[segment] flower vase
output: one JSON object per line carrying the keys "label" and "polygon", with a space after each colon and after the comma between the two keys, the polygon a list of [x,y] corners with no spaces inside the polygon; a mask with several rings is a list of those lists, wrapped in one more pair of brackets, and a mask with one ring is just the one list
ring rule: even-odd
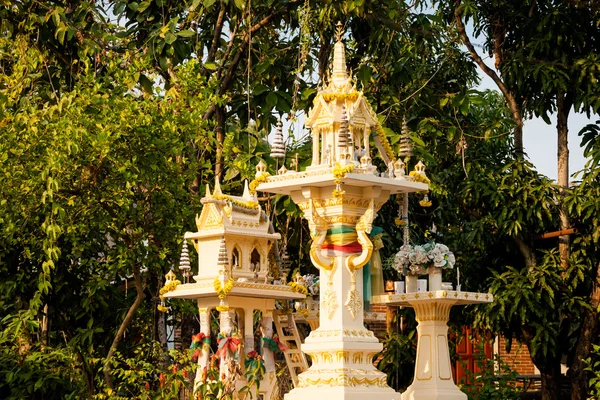
{"label": "flower vase", "polygon": [[406,293],[410,293],[417,292],[418,282],[418,275],[416,274],[407,274],[405,277],[405,287]]}
{"label": "flower vase", "polygon": [[429,291],[433,291],[442,290],[442,268],[438,267],[434,267],[432,266],[428,268],[429,290]]}

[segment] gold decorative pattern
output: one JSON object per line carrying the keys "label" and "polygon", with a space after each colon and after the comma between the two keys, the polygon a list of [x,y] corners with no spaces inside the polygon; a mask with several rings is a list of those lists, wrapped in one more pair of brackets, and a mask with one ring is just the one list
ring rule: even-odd
{"label": "gold decorative pattern", "polygon": [[423,303],[417,303],[413,304],[416,314],[416,319],[418,322],[429,321],[440,321],[445,322],[449,320],[449,316],[450,310],[454,303],[452,302],[427,302]]}
{"label": "gold decorative pattern", "polygon": [[[315,208],[322,209],[328,207],[343,205],[354,206],[354,207],[365,208],[369,207],[370,199],[361,198],[359,197],[345,196],[340,198],[314,199],[302,203],[298,203],[298,207],[303,211],[309,210],[310,206],[310,202],[312,201]],[[375,204],[375,209],[379,210],[384,203],[383,202]]]}
{"label": "gold decorative pattern", "polygon": [[353,330],[346,329],[342,330],[320,330],[311,331],[310,336],[312,338],[326,338],[342,336],[344,337],[359,338],[375,338],[375,337],[373,332],[365,329]]}
{"label": "gold decorative pattern", "polygon": [[358,314],[362,311],[363,305],[360,294],[359,293],[354,286],[348,291],[348,298],[345,305],[351,315],[354,320]]}
{"label": "gold decorative pattern", "polygon": [[346,387],[367,386],[375,386],[383,388],[388,388],[386,381],[387,381],[385,376],[371,379],[366,377],[360,377],[341,375],[337,377],[323,378],[319,378],[313,379],[304,377],[300,374],[298,386],[299,388],[313,386],[311,387],[318,386],[316,387],[325,386],[334,387],[341,386]]}
{"label": "gold decorative pattern", "polygon": [[357,352],[353,354],[352,358],[352,362],[356,364],[362,364],[364,359],[363,353],[359,352]]}
{"label": "gold decorative pattern", "polygon": [[338,307],[337,299],[337,295],[335,291],[330,287],[322,294],[323,298],[321,302],[321,308],[323,312],[325,312],[329,320],[333,318]]}
{"label": "gold decorative pattern", "polygon": [[344,363],[348,363],[349,361],[349,353],[350,352],[341,350],[336,352],[336,360],[339,364],[339,362]]}

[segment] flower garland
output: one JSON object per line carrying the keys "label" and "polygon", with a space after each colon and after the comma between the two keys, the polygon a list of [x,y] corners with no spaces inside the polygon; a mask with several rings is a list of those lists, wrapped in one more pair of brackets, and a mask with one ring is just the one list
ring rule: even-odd
{"label": "flower garland", "polygon": [[428,184],[430,183],[430,179],[425,175],[416,171],[411,171],[409,174],[409,176],[413,178],[413,181],[419,182],[423,183]]}
{"label": "flower garland", "polygon": [[334,183],[336,184],[336,188],[333,190],[332,194],[334,198],[338,198],[342,197],[345,193],[341,188],[342,181],[346,174],[352,172],[354,169],[354,165],[350,164],[343,166],[338,163],[336,163],[333,169]]}
{"label": "flower garland", "polygon": [[386,154],[390,161],[391,161],[395,160],[395,156],[393,151],[386,136],[382,126],[379,122],[377,122],[377,126],[375,127],[375,131],[384,150]]}
{"label": "flower garland", "polygon": [[234,280],[231,278],[228,279],[225,284],[225,287],[222,286],[220,281],[218,277],[214,279],[214,289],[216,292],[220,300],[224,300],[227,296],[229,292],[233,289],[234,285]]}
{"label": "flower garland", "polygon": [[322,95],[324,100],[327,102],[331,102],[333,100],[340,100],[344,101],[348,100],[350,101],[354,101],[358,100],[359,92],[355,91],[351,91],[353,92],[343,93],[326,93]]}
{"label": "flower garland", "polygon": [[250,200],[246,201],[242,201],[235,199],[228,195],[222,194],[213,194],[211,197],[217,200],[219,200],[228,201],[237,206],[248,209],[257,209],[259,205],[260,204],[256,201]]}
{"label": "flower garland", "polygon": [[249,189],[251,194],[255,194],[256,190],[259,185],[259,184],[267,182],[268,178],[271,175],[267,172],[264,172],[249,183]]}
{"label": "flower garland", "polygon": [[294,292],[295,292],[306,295],[308,294],[308,290],[306,287],[306,286],[299,284],[295,282],[291,282],[287,285],[290,286]]}
{"label": "flower garland", "polygon": [[419,201],[419,203],[422,207],[427,208],[427,207],[431,207],[432,203],[428,198],[426,195],[425,198]]}
{"label": "flower garland", "polygon": [[165,294],[172,291],[176,289],[177,286],[181,284],[182,283],[178,280],[174,280],[167,283],[161,288],[159,292],[161,301],[162,300],[164,300],[164,294]]}
{"label": "flower garland", "polygon": [[158,305],[157,306],[157,310],[160,312],[168,312],[169,308],[161,304],[160,304]]}

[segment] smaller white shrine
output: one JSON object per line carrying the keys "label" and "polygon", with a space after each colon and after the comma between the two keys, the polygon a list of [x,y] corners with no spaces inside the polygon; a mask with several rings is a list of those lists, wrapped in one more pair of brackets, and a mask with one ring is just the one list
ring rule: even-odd
{"label": "smaller white shrine", "polygon": [[226,195],[222,193],[218,180],[213,193],[207,185],[206,195],[201,201],[204,206],[200,215],[196,217],[197,232],[189,232],[185,233],[185,239],[192,241],[198,253],[198,260],[199,268],[197,274],[193,277],[196,282],[208,281],[212,283],[219,271],[218,260],[219,248],[222,238],[224,238],[231,267],[231,278],[235,281],[265,282],[269,266],[268,255],[275,241],[281,238],[281,234],[273,232],[267,217],[261,208],[255,196],[250,194],[247,182],[242,196]]}
{"label": "smaller white shrine", "polygon": [[[232,362],[243,368],[245,358],[259,348],[255,338],[254,311],[260,311],[262,316],[259,329],[262,342],[273,342],[273,320],[275,309],[275,300],[289,300],[304,299],[306,295],[295,292],[291,286],[271,284],[269,273],[269,253],[275,243],[281,236],[275,232],[267,216],[262,210],[255,196],[250,194],[247,183],[242,197],[223,194],[218,181],[213,192],[207,186],[206,195],[201,201],[203,206],[201,214],[196,217],[197,231],[184,233],[185,241],[192,242],[198,254],[198,265],[196,270],[190,266],[186,244],[184,243],[180,265],[185,282],[180,284],[172,270],[167,274],[165,286],[160,294],[165,298],[196,299],[200,318],[200,336],[202,342],[194,388],[198,388],[206,377],[203,373],[208,366],[211,353],[210,342],[219,342],[220,376],[230,377]],[[273,349],[261,345],[265,371],[258,394],[264,399],[279,399]],[[219,337],[211,337],[211,317],[213,309],[219,313]],[[246,385],[245,379],[240,378],[236,384],[240,388]],[[187,282],[192,274],[194,282]]]}

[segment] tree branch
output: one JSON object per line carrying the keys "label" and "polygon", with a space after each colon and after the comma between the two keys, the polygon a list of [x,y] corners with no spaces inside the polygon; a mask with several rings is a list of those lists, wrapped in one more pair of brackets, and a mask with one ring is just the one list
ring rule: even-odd
{"label": "tree branch", "polygon": [[106,383],[109,388],[114,389],[113,380],[111,374],[111,360],[115,353],[120,342],[123,337],[125,332],[133,318],[137,309],[140,307],[145,297],[138,263],[134,263],[133,268],[134,281],[137,294],[136,299],[129,309],[116,334],[113,341],[104,363],[104,374]]}
{"label": "tree branch", "polygon": [[536,261],[534,252],[533,251],[529,245],[520,239],[516,237],[512,237],[514,241],[517,245],[520,251],[524,258],[525,262],[527,268],[530,268],[536,265]]}
{"label": "tree branch", "polygon": [[218,47],[220,40],[219,40],[221,35],[224,24],[224,18],[226,9],[225,5],[223,1],[220,2],[221,7],[215,24],[215,28],[213,38],[207,56],[207,62],[213,62],[215,58]]}
{"label": "tree branch", "polygon": [[523,124],[521,107],[516,100],[514,95],[506,86],[500,77],[496,72],[486,65],[482,58],[477,52],[466,32],[465,27],[462,21],[462,16],[460,10],[460,0],[458,0],[455,5],[454,18],[460,38],[468,50],[470,55],[482,71],[492,79],[504,96],[505,99],[511,112],[512,118],[516,125],[515,132],[515,148],[518,154],[523,154],[522,133]]}
{"label": "tree branch", "polygon": [[[294,4],[297,2],[292,2],[280,9],[275,11],[258,22],[249,29],[244,36],[227,71],[223,78],[223,79],[219,88],[219,93],[222,94],[226,92],[229,88],[232,80],[239,64],[247,48],[250,35],[254,34],[254,33],[270,23],[274,19],[278,16],[286,12],[288,9],[289,4]],[[211,118],[216,110],[216,105],[213,104],[205,113],[203,117],[204,120]]]}

